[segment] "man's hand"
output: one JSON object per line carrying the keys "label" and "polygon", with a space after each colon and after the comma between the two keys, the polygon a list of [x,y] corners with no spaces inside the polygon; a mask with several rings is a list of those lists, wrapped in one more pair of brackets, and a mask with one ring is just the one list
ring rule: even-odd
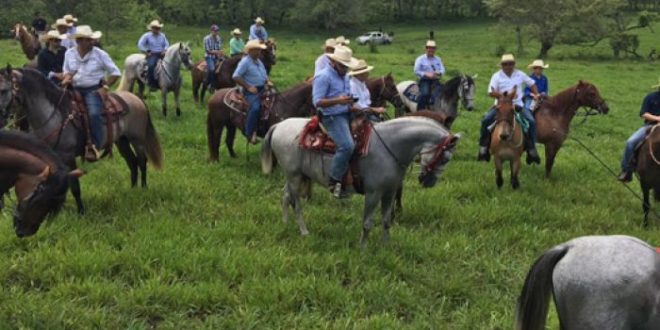
{"label": "man's hand", "polygon": [[269,87],[273,87],[274,85],[274,84],[270,79],[266,81],[266,85]]}
{"label": "man's hand", "polygon": [[340,96],[334,99],[334,100],[336,104],[350,104],[354,103],[352,98],[349,96]]}
{"label": "man's hand", "polygon": [[382,114],[386,112],[385,108],[381,107],[377,107],[373,108],[370,108],[371,112],[378,114]]}
{"label": "man's hand", "polygon": [[67,86],[71,85],[72,81],[72,76],[68,75],[64,75],[63,80],[62,78],[61,85],[63,86]]}
{"label": "man's hand", "polygon": [[431,79],[435,79],[437,76],[435,72],[427,72],[426,74],[425,72],[425,77]]}
{"label": "man's hand", "polygon": [[257,94],[258,91],[256,87],[252,86],[250,86],[246,88],[247,91],[253,94]]}
{"label": "man's hand", "polygon": [[161,59],[164,58],[165,54],[165,52],[161,52],[160,54],[159,52],[159,56]]}

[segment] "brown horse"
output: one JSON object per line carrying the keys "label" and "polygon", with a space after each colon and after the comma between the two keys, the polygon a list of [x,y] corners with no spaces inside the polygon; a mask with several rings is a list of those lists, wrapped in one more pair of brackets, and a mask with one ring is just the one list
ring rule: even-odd
{"label": "brown horse", "polygon": [[546,178],[550,177],[556,155],[569,133],[569,125],[580,107],[587,107],[597,110],[598,113],[607,114],[609,109],[606,103],[600,95],[596,86],[588,82],[580,80],[576,85],[564,90],[553,96],[541,101],[540,105],[534,114],[537,128],[537,142],[545,145],[546,165]]}
{"label": "brown horse", "polygon": [[40,43],[37,37],[28,31],[24,25],[17,23],[14,27],[13,31],[14,39],[18,40],[24,53],[29,60],[34,60],[39,51],[41,47]]}
{"label": "brown horse", "polygon": [[397,89],[395,80],[391,73],[388,73],[387,75],[377,78],[370,79],[366,84],[371,96],[371,107],[384,107],[388,101],[390,103],[397,109],[401,109],[405,106]]}
{"label": "brown horse", "polygon": [[[224,59],[216,71],[216,79],[213,88],[216,90],[237,86],[232,76],[242,58],[242,55],[236,55],[229,58]],[[194,101],[197,103],[204,100],[205,93],[209,86],[206,80],[207,76],[207,72],[204,70],[200,70],[200,65],[206,60],[201,60],[195,65],[191,71]],[[270,74],[272,66],[276,64],[276,44],[272,39],[266,42],[267,48],[261,52],[260,59],[263,63],[269,76]],[[201,88],[201,96],[200,93],[200,86]]]}
{"label": "brown horse", "polygon": [[521,165],[520,159],[524,149],[524,134],[522,126],[516,121],[513,101],[516,95],[515,87],[511,92],[506,92],[498,97],[496,109],[495,126],[491,135],[490,152],[494,157],[494,162],[496,169],[496,183],[498,188],[501,188],[503,184],[502,170],[504,161],[509,161],[511,170],[511,184],[513,189],[517,189],[520,186],[518,176]]}
{"label": "brown horse", "polygon": [[651,127],[647,138],[640,147],[637,157],[637,162],[636,169],[639,175],[640,184],[643,195],[644,226],[648,226],[648,217],[650,210],[649,192],[652,188],[654,192],[654,199],[660,202],[660,134],[659,123]]}

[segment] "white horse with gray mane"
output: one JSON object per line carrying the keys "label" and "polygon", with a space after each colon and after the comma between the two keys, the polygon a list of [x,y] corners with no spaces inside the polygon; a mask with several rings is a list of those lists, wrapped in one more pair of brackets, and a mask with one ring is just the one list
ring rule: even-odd
{"label": "white horse with gray mane", "polygon": [[[162,96],[162,106],[163,116],[167,115],[167,93],[173,91],[176,105],[176,114],[180,117],[180,102],[179,97],[182,84],[182,78],[180,74],[180,69],[182,65],[190,70],[192,66],[191,50],[187,43],[178,42],[168,47],[162,60],[159,61],[155,69],[155,73]],[[146,71],[146,58],[144,54],[131,54],[126,59],[124,65],[124,69],[118,90],[133,92],[135,83],[137,82],[139,89],[138,95],[142,98],[144,97],[144,90],[147,83]]]}
{"label": "white horse with gray mane", "polygon": [[636,238],[628,236],[586,236],[577,238],[549,249],[535,262],[528,274],[518,302],[516,330],[541,330],[545,328],[550,296],[553,292],[561,330],[600,330],[608,329],[627,330],[660,330],[660,256],[655,248]]}
{"label": "white horse with gray mane", "polygon": [[[431,119],[423,117],[403,117],[380,123],[374,124],[367,153],[358,160],[365,193],[365,201],[361,242],[363,246],[373,225],[372,217],[376,207],[381,203],[382,219],[384,230],[383,239],[388,240],[393,201],[397,191],[402,185],[406,170],[416,156],[421,154],[421,173],[418,180],[425,187],[435,186],[438,177],[443,172],[451,158],[460,135],[453,135],[442,125]],[[315,181],[327,188],[328,176],[332,155],[327,153],[305,150],[299,146],[299,136],[310,119],[294,118],[284,121],[272,127],[265,137],[261,153],[262,169],[265,174],[271,173],[275,162],[279,163],[286,176],[282,205],[284,223],[288,222],[288,214],[289,206],[293,207],[296,214],[300,232],[304,236],[309,234],[302,216],[301,194]]]}

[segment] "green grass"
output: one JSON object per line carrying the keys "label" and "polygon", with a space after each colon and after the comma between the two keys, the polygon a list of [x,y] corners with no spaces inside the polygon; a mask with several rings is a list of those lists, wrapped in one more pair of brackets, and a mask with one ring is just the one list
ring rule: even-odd
{"label": "green grass", "polygon": [[[77,217],[73,198],[69,198],[62,213],[44,225],[35,237],[17,240],[11,227],[12,198],[0,219],[0,329],[21,328],[29,329],[150,328],[175,329],[286,328],[373,328],[507,329],[512,327],[514,305],[529,267],[542,250],[576,236],[596,234],[630,234],[659,245],[658,229],[641,229],[641,204],[574,142],[569,140],[560,151],[551,180],[543,179],[543,167],[522,167],[520,191],[495,188],[493,165],[475,162],[479,120],[491,102],[484,89],[499,60],[494,55],[498,45],[514,50],[514,35],[480,22],[434,26],[442,58],[449,70],[479,74],[477,108],[475,112],[462,112],[454,127],[465,136],[442,180],[433,189],[420,189],[412,172],[406,180],[405,211],[394,226],[390,244],[379,242],[380,227],[375,228],[367,249],[361,252],[358,246],[363,198],[357,196],[343,205],[317,186],[313,199],[304,206],[310,237],[300,238],[296,224],[282,225],[279,201],[284,178],[278,173],[267,178],[260,173],[257,147],[246,151],[243,137],[237,141],[238,159],[230,159],[223,146],[219,165],[206,162],[205,108],[193,105],[189,73],[185,73],[183,116],[162,118],[158,94],[147,99],[164,148],[166,166],[162,172],[150,171],[148,189],[130,189],[128,171],[120,156],[92,165],[86,164],[82,187],[89,214]],[[611,107],[611,115],[592,118],[571,132],[616,169],[625,140],[641,123],[637,115],[642,98],[657,79],[658,64],[610,59],[606,43],[593,49],[558,47],[551,52],[549,75],[552,94],[583,79],[594,82]],[[279,61],[273,70],[273,79],[283,90],[312,74],[313,63],[327,34],[295,31],[272,31],[279,44]],[[374,76],[392,72],[398,80],[411,79],[413,59],[420,53],[429,25],[393,26],[396,40],[392,46],[381,46],[375,55],[365,46],[354,46],[356,55],[375,65]],[[118,64],[132,51],[141,31],[112,33],[112,42],[105,46]],[[0,60],[19,66],[25,61],[15,41],[0,41]],[[166,31],[171,41],[201,39],[204,29],[169,27]],[[647,53],[658,37],[644,33],[641,53]],[[200,40],[193,43],[195,58],[201,58]],[[548,327],[559,326],[553,309]],[[533,57],[521,56],[518,63],[527,64]],[[538,45],[527,45],[531,55]]]}

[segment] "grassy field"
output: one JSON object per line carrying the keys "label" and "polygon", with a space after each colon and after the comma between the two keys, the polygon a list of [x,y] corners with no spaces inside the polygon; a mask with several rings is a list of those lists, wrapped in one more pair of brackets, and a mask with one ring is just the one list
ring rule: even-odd
{"label": "grassy field", "polygon": [[[320,187],[304,209],[311,236],[301,239],[295,224],[282,225],[279,201],[284,179],[279,173],[266,178],[260,171],[257,148],[245,149],[242,136],[237,142],[239,158],[230,160],[223,146],[219,164],[208,164],[205,130],[206,107],[193,105],[189,72],[185,74],[183,117],[161,117],[159,94],[147,99],[165,150],[165,169],[161,172],[150,171],[149,189],[130,189],[128,170],[120,157],[83,167],[88,172],[81,183],[89,214],[80,218],[70,197],[62,213],[44,225],[35,237],[17,240],[11,227],[12,198],[0,217],[0,329],[117,329],[346,328],[369,329],[510,329],[515,302],[530,265],[543,250],[576,236],[596,234],[630,234],[660,245],[659,229],[641,229],[641,204],[576,143],[568,140],[558,155],[552,179],[544,180],[542,166],[524,166],[521,172],[521,190],[513,192],[507,184],[500,192],[495,186],[493,164],[476,163],[479,120],[490,104],[485,88],[499,61],[494,52],[498,45],[513,49],[513,35],[482,22],[385,27],[396,32],[396,42],[371,54],[367,47],[354,46],[356,55],[375,65],[374,75],[392,72],[397,80],[412,79],[412,62],[421,51],[427,30],[435,29],[441,55],[450,72],[479,73],[477,111],[462,112],[453,129],[465,135],[445,175],[435,188],[424,190],[417,184],[415,172],[406,180],[405,211],[394,226],[389,245],[378,240],[381,229],[377,226],[365,251],[358,246],[363,198],[355,195],[347,205],[336,201]],[[585,78],[596,85],[611,107],[610,115],[594,117],[571,132],[617,170],[625,139],[642,123],[637,115],[641,100],[658,77],[658,64],[610,59],[606,44],[590,49],[559,47],[552,49],[548,73],[552,94]],[[283,90],[310,75],[325,34],[309,32],[271,31],[279,43],[279,61],[273,70],[273,79]],[[133,50],[141,31],[112,33],[106,47],[119,65]],[[5,40],[0,41],[0,63],[22,64],[25,60],[16,42]],[[170,40],[201,40],[205,29],[167,27]],[[656,46],[657,36],[642,34],[642,54]],[[520,65],[530,62],[537,46],[530,42],[527,56],[519,56]],[[202,58],[201,41],[192,42],[196,59]],[[553,308],[548,327],[559,327]]]}

